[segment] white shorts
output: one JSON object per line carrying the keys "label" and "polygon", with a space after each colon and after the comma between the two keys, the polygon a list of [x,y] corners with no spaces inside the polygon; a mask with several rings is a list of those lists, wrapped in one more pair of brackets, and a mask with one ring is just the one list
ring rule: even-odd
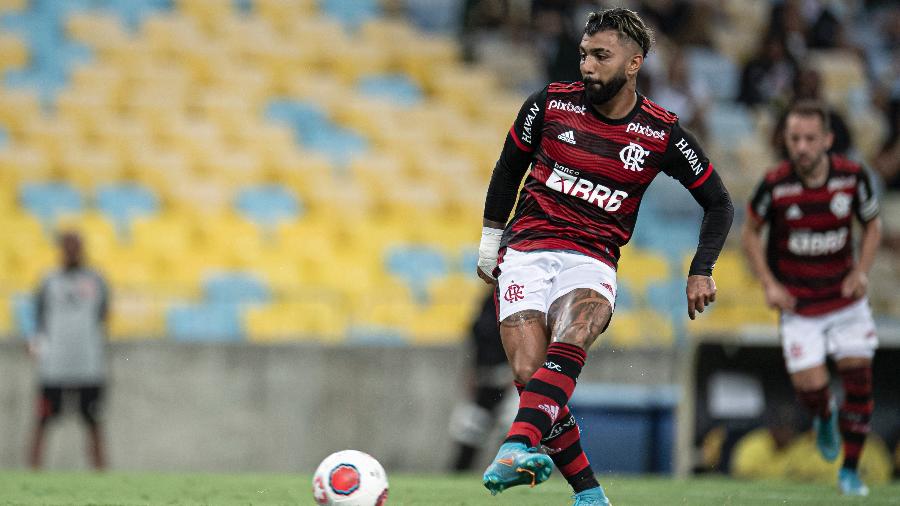
{"label": "white shorts", "polygon": [[521,252],[508,247],[500,264],[500,274],[498,278],[499,321],[515,313],[526,310],[537,310],[547,314],[550,306],[557,299],[577,288],[589,288],[599,293],[608,300],[613,308],[615,304],[616,282],[616,273],[614,269],[594,258],[580,254],[558,251]]}
{"label": "white shorts", "polygon": [[793,373],[820,365],[825,363],[826,354],[831,355],[834,360],[850,357],[871,358],[879,344],[872,315],[867,299],[864,298],[850,305],[827,314],[812,316],[804,316],[783,312],[780,321],[780,330],[784,355],[788,373]]}

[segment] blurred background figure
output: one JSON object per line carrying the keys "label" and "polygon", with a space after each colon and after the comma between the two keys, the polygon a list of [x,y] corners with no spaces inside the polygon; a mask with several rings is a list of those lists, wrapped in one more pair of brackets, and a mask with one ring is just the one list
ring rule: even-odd
{"label": "blurred background figure", "polygon": [[[466,375],[466,399],[454,408],[450,422],[450,432],[456,446],[454,459],[451,463],[451,470],[458,472],[472,471],[481,449],[487,449],[489,453],[495,451],[500,441],[488,441],[498,419],[504,412],[502,405],[512,387],[512,374],[501,343],[493,290],[487,292],[472,325],[466,345],[468,349],[466,356],[471,358]],[[509,410],[510,415],[515,413]]]}
{"label": "blurred background figure", "polygon": [[60,233],[58,241],[61,257],[60,267],[47,275],[43,280],[35,296],[37,333],[29,338],[28,347],[35,360],[39,384],[36,415],[32,442],[29,455],[29,463],[32,469],[41,469],[43,461],[43,453],[48,424],[63,412],[63,408],[74,402],[87,429],[88,439],[88,455],[91,465],[99,471],[106,467],[102,426],[102,411],[106,378],[106,325],[109,308],[109,296],[106,283],[101,274],[85,265],[84,250],[80,236],[74,232]]}

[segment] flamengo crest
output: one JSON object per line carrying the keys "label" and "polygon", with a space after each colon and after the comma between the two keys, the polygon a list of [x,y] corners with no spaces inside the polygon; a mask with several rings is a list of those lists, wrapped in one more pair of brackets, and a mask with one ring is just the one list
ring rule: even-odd
{"label": "flamengo crest", "polygon": [[650,152],[637,143],[631,142],[628,146],[624,147],[619,153],[620,159],[624,164],[624,168],[633,171],[642,171],[645,158]]}

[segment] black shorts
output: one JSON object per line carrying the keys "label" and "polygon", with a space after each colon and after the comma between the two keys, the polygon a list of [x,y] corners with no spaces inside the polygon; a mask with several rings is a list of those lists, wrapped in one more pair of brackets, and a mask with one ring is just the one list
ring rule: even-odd
{"label": "black shorts", "polygon": [[100,385],[65,386],[42,385],[40,393],[38,408],[38,415],[40,419],[45,420],[53,418],[62,412],[64,399],[77,399],[77,404],[80,414],[89,425],[94,425],[99,422],[102,412],[105,386]]}

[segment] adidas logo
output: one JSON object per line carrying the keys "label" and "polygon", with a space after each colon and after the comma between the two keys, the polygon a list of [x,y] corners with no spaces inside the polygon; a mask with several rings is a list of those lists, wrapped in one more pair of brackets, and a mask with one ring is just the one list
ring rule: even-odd
{"label": "adidas logo", "polygon": [[559,134],[558,139],[575,146],[576,142],[574,136],[574,132],[571,130]]}
{"label": "adidas logo", "polygon": [[541,404],[536,407],[546,412],[551,417],[551,421],[555,421],[557,419],[559,412],[559,406],[557,405]]}
{"label": "adidas logo", "polygon": [[803,217],[803,213],[802,212],[797,204],[792,204],[787,210],[785,215],[787,219],[794,220],[799,219]]}

